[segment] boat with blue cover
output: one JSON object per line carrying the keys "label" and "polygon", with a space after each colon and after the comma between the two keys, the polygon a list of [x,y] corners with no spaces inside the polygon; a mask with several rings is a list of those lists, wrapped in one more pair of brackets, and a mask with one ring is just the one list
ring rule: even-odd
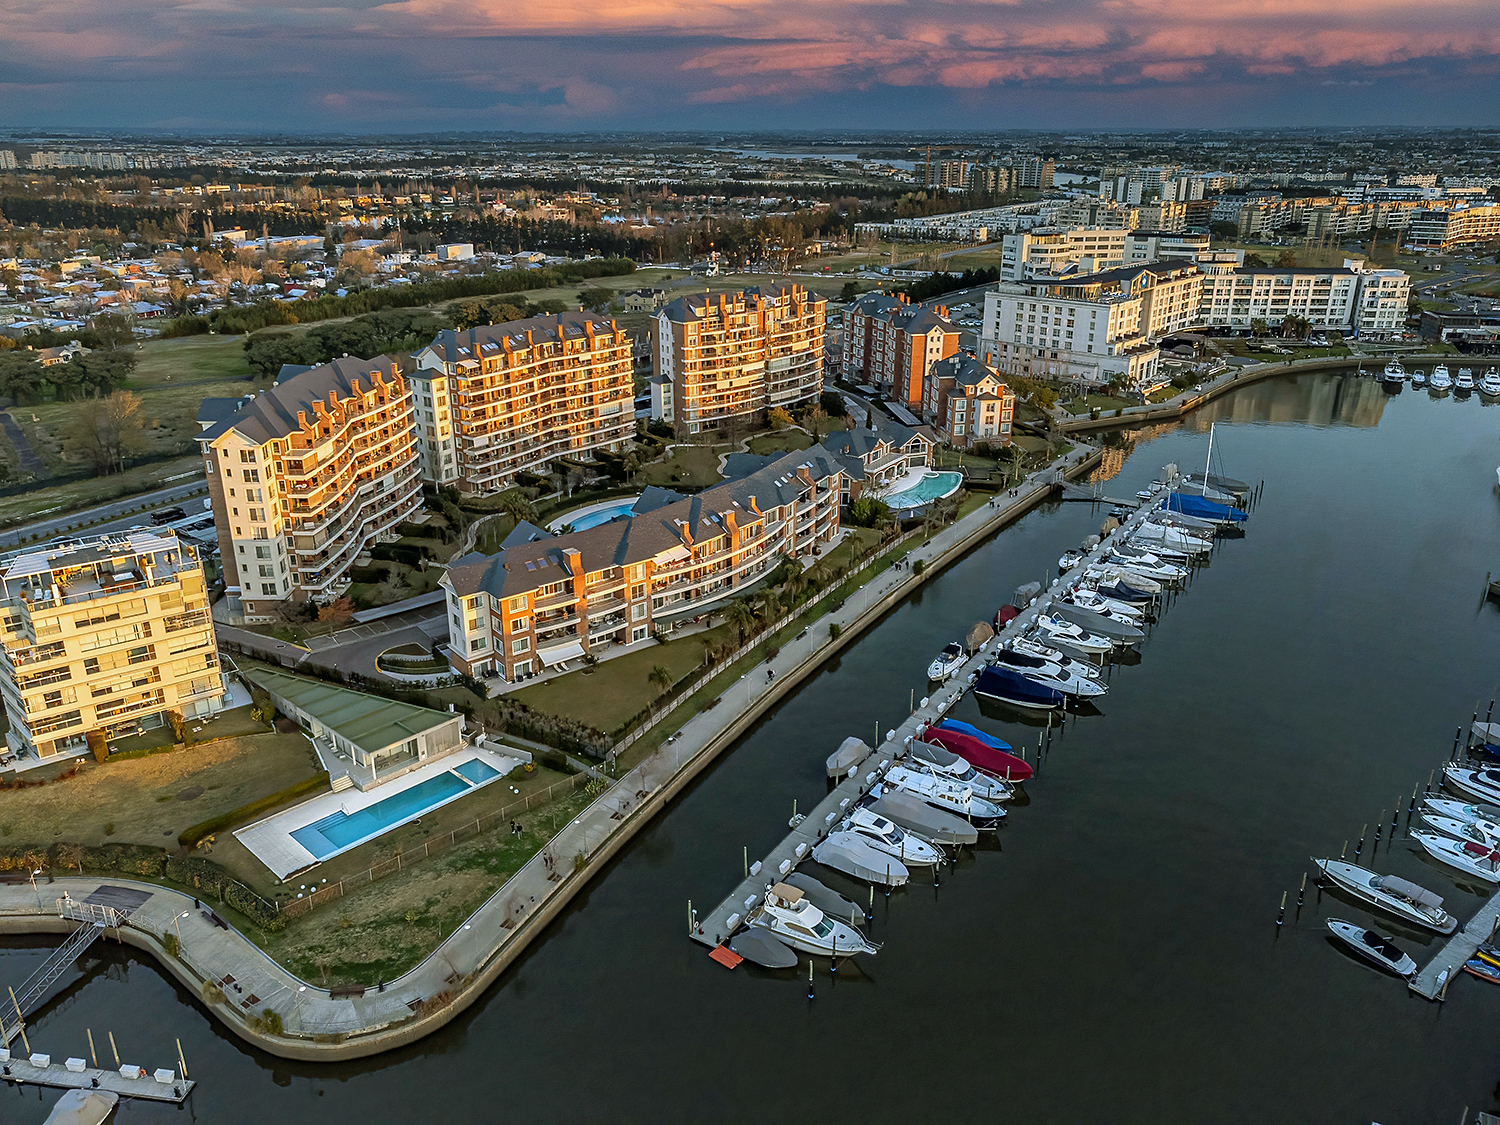
{"label": "boat with blue cover", "polygon": [[948,730],[967,735],[980,740],[994,749],[1004,752],[1011,752],[1013,748],[1010,744],[990,734],[971,724],[956,719],[946,718],[936,724],[938,729]]}
{"label": "boat with blue cover", "polygon": [[993,699],[1022,708],[1040,710],[1052,710],[1062,707],[1067,697],[1060,691],[1038,683],[1017,672],[1002,666],[989,666],[981,670],[974,688],[976,695]]}
{"label": "boat with blue cover", "polygon": [[1173,492],[1167,496],[1163,503],[1164,510],[1176,512],[1219,523],[1230,523],[1246,520],[1247,514],[1243,510],[1183,492]]}

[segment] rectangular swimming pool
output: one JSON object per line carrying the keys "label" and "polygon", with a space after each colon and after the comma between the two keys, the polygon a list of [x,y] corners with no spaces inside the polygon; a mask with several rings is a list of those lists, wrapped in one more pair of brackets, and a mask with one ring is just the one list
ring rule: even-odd
{"label": "rectangular swimming pool", "polygon": [[499,776],[499,771],[479,759],[471,759],[458,766],[350,814],[339,811],[290,833],[292,838],[314,856],[320,860],[362,841],[375,837]]}

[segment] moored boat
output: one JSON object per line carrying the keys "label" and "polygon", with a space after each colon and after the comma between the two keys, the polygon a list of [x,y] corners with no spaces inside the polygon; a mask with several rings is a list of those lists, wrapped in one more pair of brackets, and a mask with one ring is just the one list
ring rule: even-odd
{"label": "moored boat", "polygon": [[[1011,651],[1037,657],[1054,662],[1079,674],[1095,679],[1101,679],[1103,674],[1101,669],[1091,662],[1074,658],[1066,655],[1059,649],[1049,646],[1034,638],[1028,637],[1018,637],[1009,643],[1008,647]],[[944,725],[952,721],[944,719]]]}
{"label": "moored boat", "polygon": [[842,823],[843,830],[860,838],[868,847],[897,859],[907,866],[931,866],[940,862],[944,855],[935,846],[907,832],[891,821],[865,807],[855,807]]}
{"label": "moored boat", "polygon": [[1478,388],[1482,395],[1491,396],[1500,396],[1500,373],[1492,366],[1478,382]]}
{"label": "moored boat", "polygon": [[1427,381],[1427,375],[1420,366],[1413,369],[1411,376],[1411,382],[1413,387],[1420,387],[1425,385]]}
{"label": "moored boat", "polygon": [[1475,387],[1475,381],[1471,368],[1460,368],[1454,379],[1454,391],[1471,392]]}
{"label": "moored boat", "polygon": [[1480,805],[1442,798],[1425,797],[1423,801],[1423,810],[1429,810],[1437,816],[1446,817],[1466,823],[1474,823],[1480,820],[1491,820],[1500,821],[1500,810]]}
{"label": "moored boat", "polygon": [[1017,707],[1032,710],[1054,710],[1063,706],[1068,698],[1063,693],[1029,679],[1015,670],[1002,666],[991,665],[981,671],[974,687],[975,694]]}
{"label": "moored boat", "polygon": [[1428,381],[1429,388],[1435,390],[1446,390],[1452,387],[1453,381],[1445,364],[1439,364],[1433,369]]}
{"label": "moored boat", "polygon": [[908,763],[914,767],[968,786],[978,795],[992,801],[1001,802],[1014,798],[1014,787],[1008,782],[979,771],[968,760],[939,744],[915,739],[908,746]]}
{"label": "moored boat", "polygon": [[926,728],[918,735],[923,741],[940,747],[966,760],[978,770],[1011,783],[1024,782],[1033,776],[1033,768],[1020,757],[1010,752],[1010,747],[999,740],[938,724]]}
{"label": "moored boat", "polygon": [[1378,907],[1398,917],[1444,934],[1452,933],[1457,927],[1457,919],[1443,909],[1441,897],[1409,881],[1396,876],[1378,874],[1362,867],[1339,860],[1313,858],[1313,862],[1330,882],[1365,902]]}
{"label": "moored boat", "polygon": [[1458,840],[1492,848],[1500,845],[1500,824],[1490,819],[1479,818],[1469,821],[1446,817],[1430,812],[1424,808],[1419,814],[1419,818],[1427,825],[1437,832]]}
{"label": "moored boat", "polygon": [[1036,626],[1044,638],[1052,638],[1066,642],[1072,647],[1081,651],[1100,654],[1106,654],[1113,651],[1114,645],[1110,640],[1087,631],[1072,621],[1053,615],[1041,615],[1036,620]]}
{"label": "moored boat", "polygon": [[955,814],[932,807],[915,795],[901,790],[886,789],[866,806],[927,840],[942,846],[958,846],[975,844],[978,838],[978,830],[967,820]]}
{"label": "moored boat", "polygon": [[1388,382],[1404,382],[1406,376],[1406,372],[1402,364],[1397,360],[1393,359],[1386,364],[1383,374],[1383,379]]}
{"label": "moored boat", "polygon": [[1331,918],[1327,920],[1327,928],[1334,937],[1361,956],[1402,977],[1409,977],[1417,971],[1418,966],[1412,958],[1394,945],[1393,941],[1361,926],[1341,919]]}
{"label": "moored boat", "polygon": [[1006,815],[1005,809],[998,804],[976,796],[969,787],[898,765],[888,770],[882,785],[899,789],[911,794],[938,809],[964,818],[980,830],[997,827]]}
{"label": "moored boat", "polygon": [[1454,791],[1479,801],[1500,804],[1500,769],[1472,769],[1455,765],[1450,765],[1443,768],[1443,781]]}
{"label": "moored boat", "polygon": [[[857,930],[847,924],[828,917],[797,888],[784,883],[777,883],[766,892],[762,906],[751,919],[751,924],[767,930],[780,941],[803,952],[826,955],[835,954],[876,953],[880,947],[869,941]],[[872,856],[879,855],[867,849]]]}
{"label": "moored boat", "polygon": [[852,925],[861,925],[868,921],[864,909],[806,873],[794,871],[783,877],[781,881],[802,891],[805,896],[827,916],[849,920]]}
{"label": "moored boat", "polygon": [[1414,840],[1433,858],[1461,873],[1491,884],[1500,884],[1500,852],[1487,844],[1477,843],[1471,840],[1457,840],[1430,832],[1414,829],[1409,832],[1410,838]]}
{"label": "moored boat", "polygon": [[1500,968],[1481,959],[1475,958],[1467,960],[1462,970],[1493,984],[1500,984]]}
{"label": "moored boat", "polygon": [[968,658],[963,643],[955,641],[948,644],[930,664],[927,670],[928,679],[932,682],[944,682],[959,670]]}
{"label": "moored boat", "polygon": [[904,885],[909,879],[909,871],[899,858],[874,848],[868,840],[856,833],[841,830],[832,832],[812,849],[812,856],[817,862],[866,882],[893,887]]}

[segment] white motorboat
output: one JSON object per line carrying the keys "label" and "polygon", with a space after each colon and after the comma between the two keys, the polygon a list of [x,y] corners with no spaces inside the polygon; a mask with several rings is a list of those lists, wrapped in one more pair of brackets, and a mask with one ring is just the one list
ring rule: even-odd
{"label": "white motorboat", "polygon": [[1064,553],[1058,560],[1058,570],[1064,573],[1077,567],[1086,557],[1083,552],[1076,550],[1071,550]]}
{"label": "white motorboat", "polygon": [[1421,821],[1439,833],[1463,842],[1474,843],[1490,849],[1500,846],[1500,825],[1492,820],[1482,818],[1468,822],[1435,814],[1424,808],[1419,814]]}
{"label": "white motorboat", "polygon": [[1453,387],[1453,381],[1445,364],[1439,364],[1433,370],[1429,380],[1429,389],[1440,390],[1445,390]]}
{"label": "white motorboat", "polygon": [[1423,810],[1429,810],[1436,815],[1453,819],[1465,823],[1475,823],[1482,820],[1491,820],[1500,822],[1500,813],[1490,807],[1441,798],[1425,797],[1423,801]]}
{"label": "white motorboat", "polygon": [[1041,658],[1057,664],[1073,673],[1092,679],[1102,679],[1103,673],[1099,667],[1090,663],[1072,658],[1032,637],[1018,637],[1007,645],[1013,651]]}
{"label": "white motorboat", "polygon": [[1126,558],[1142,558],[1152,562],[1166,562],[1175,565],[1185,564],[1191,559],[1188,554],[1170,549],[1157,544],[1148,549],[1147,547],[1128,543],[1122,543],[1112,546],[1111,550],[1113,554]]}
{"label": "white motorboat", "polygon": [[967,659],[967,654],[963,644],[956,641],[948,644],[930,664],[927,671],[929,682],[944,682],[959,670]]}
{"label": "white motorboat", "polygon": [[1415,367],[1411,374],[1411,382],[1413,387],[1420,387],[1425,385],[1427,381],[1427,376],[1421,367]]}
{"label": "white motorboat", "polygon": [[1472,391],[1475,387],[1476,383],[1471,369],[1467,368],[1460,368],[1454,380],[1454,387],[1455,391]]}
{"label": "white motorboat", "polygon": [[[1082,676],[1055,663],[1019,653],[1007,653],[1002,650],[996,663],[1036,683],[1075,698],[1092,698],[1107,693],[1107,686],[1098,679]],[[1003,659],[1007,655],[1019,658],[1027,663],[1017,663]]]}
{"label": "white motorboat", "polygon": [[778,882],[766,892],[762,906],[750,919],[751,924],[764,928],[788,945],[807,953],[828,955],[835,954],[876,953],[879,948],[853,927],[826,916],[798,888]]}
{"label": "white motorboat", "polygon": [[1326,924],[1332,935],[1359,955],[1403,978],[1414,975],[1418,967],[1414,959],[1395,946],[1392,940],[1356,924],[1341,919],[1329,918]]}
{"label": "white motorboat", "polygon": [[1139,525],[1128,540],[1130,544],[1156,550],[1158,546],[1190,556],[1204,554],[1211,550],[1212,544],[1182,528],[1158,523],[1148,520]]}
{"label": "white motorboat", "polygon": [[1085,573],[1084,578],[1108,585],[1121,585],[1138,593],[1155,595],[1163,592],[1163,587],[1157,580],[1137,571],[1114,565],[1090,567]]}
{"label": "white motorboat", "polygon": [[1411,830],[1408,835],[1416,841],[1435,859],[1467,875],[1492,884],[1500,884],[1500,852],[1488,845],[1459,840],[1420,830]]}
{"label": "white motorboat", "polygon": [[932,807],[963,817],[977,828],[996,827],[1006,815],[1005,809],[995,803],[976,796],[973,790],[964,784],[896,764],[888,770],[883,780],[885,785],[914,795]]}
{"label": "white motorboat", "polygon": [[1441,897],[1413,883],[1395,876],[1383,876],[1362,867],[1342,861],[1314,858],[1313,862],[1329,881],[1354,896],[1399,917],[1444,934],[1452,933],[1457,927],[1457,919],[1443,909]]}
{"label": "white motorboat", "polygon": [[1481,394],[1488,396],[1500,396],[1500,373],[1492,366],[1479,381],[1477,385]]}
{"label": "white motorboat", "polygon": [[908,833],[891,821],[863,807],[857,807],[842,824],[844,830],[861,838],[870,848],[898,859],[907,866],[931,866],[941,861],[943,854],[935,846]]}
{"label": "white motorboat", "polygon": [[1152,579],[1160,583],[1180,583],[1186,580],[1190,571],[1185,567],[1167,562],[1154,556],[1126,555],[1112,552],[1104,558],[1105,563]]}
{"label": "white motorboat", "polygon": [[1105,654],[1112,652],[1114,647],[1113,643],[1107,639],[1085,631],[1082,627],[1051,615],[1042,615],[1037,618],[1035,624],[1043,637],[1066,642],[1070,647],[1086,653]]}
{"label": "white motorboat", "polygon": [[1402,364],[1397,360],[1392,359],[1385,367],[1383,377],[1386,382],[1404,382],[1406,377],[1406,372]]}
{"label": "white motorboat", "polygon": [[1448,765],[1443,768],[1443,781],[1452,789],[1461,794],[1477,801],[1495,804],[1500,804],[1500,769],[1472,769],[1455,765]]}
{"label": "white motorboat", "polygon": [[1014,799],[1015,787],[1008,782],[981,772],[965,759],[941,746],[915,740],[908,745],[908,764],[914,768],[969,787],[978,796],[997,803]]}
{"label": "white motorboat", "polygon": [[1123,622],[1128,625],[1138,625],[1146,619],[1146,610],[1127,601],[1122,601],[1118,598],[1108,597],[1090,586],[1078,586],[1062,596],[1061,600],[1083,609],[1091,609],[1103,616]]}

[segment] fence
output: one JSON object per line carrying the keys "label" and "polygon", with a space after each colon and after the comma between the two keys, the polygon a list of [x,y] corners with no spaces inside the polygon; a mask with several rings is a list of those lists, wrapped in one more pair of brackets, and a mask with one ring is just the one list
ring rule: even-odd
{"label": "fence", "polygon": [[[774,622],[767,625],[754,637],[725,658],[697,674],[691,681],[680,681],[671,687],[663,705],[626,724],[625,730],[609,752],[610,759],[619,754],[669,716],[679,704],[691,697],[749,652],[766,636],[774,635],[844,585],[842,577],[838,582],[832,582],[802,603],[787,612]],[[919,528],[876,544],[867,551],[851,559],[845,571],[845,576],[856,573],[873,559],[913,537],[924,534]]]}
{"label": "fence", "polygon": [[500,809],[490,812],[448,833],[429,839],[420,847],[399,853],[362,871],[320,888],[308,895],[279,904],[276,909],[284,917],[290,919],[305,913],[315,906],[337,899],[354,890],[399,872],[406,866],[448,849],[458,842],[472,838],[493,827],[553,798],[559,790],[576,789],[588,783],[590,775],[579,773]]}

